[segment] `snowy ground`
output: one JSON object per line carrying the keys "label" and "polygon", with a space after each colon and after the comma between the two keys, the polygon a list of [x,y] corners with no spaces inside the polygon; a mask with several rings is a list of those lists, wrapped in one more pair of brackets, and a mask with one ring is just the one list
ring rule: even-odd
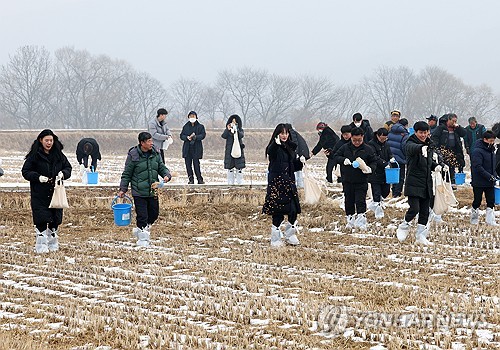
{"label": "snowy ground", "polygon": [[[110,207],[125,158],[115,156],[100,167],[100,181],[111,188],[76,186],[67,189],[71,208],[65,211],[60,252],[39,256],[32,253],[33,240],[28,192],[7,190],[0,192],[0,335],[5,349],[244,349],[396,349],[407,348],[438,349],[492,349],[500,347],[500,300],[499,295],[500,229],[483,226],[472,227],[467,223],[472,189],[462,185],[456,194],[461,204],[444,218],[448,224],[433,227],[430,239],[436,244],[432,247],[415,247],[413,237],[403,244],[396,242],[395,230],[407,206],[404,199],[386,201],[386,216],[377,223],[369,212],[370,228],[366,231],[346,231],[340,205],[340,185],[328,186],[328,195],[316,206],[305,205],[299,218],[301,246],[270,249],[268,242],[270,219],[260,213],[264,196],[265,162],[250,163],[255,188],[186,186],[182,159],[172,160],[166,164],[179,175],[160,196],[162,214],[152,232],[152,247],[138,250],[128,228],[114,226]],[[22,154],[2,158],[6,174],[0,181],[4,187],[24,186],[19,174]],[[208,184],[225,183],[222,161],[207,159],[201,164]],[[324,157],[313,160],[312,171],[319,180],[323,178]]]}

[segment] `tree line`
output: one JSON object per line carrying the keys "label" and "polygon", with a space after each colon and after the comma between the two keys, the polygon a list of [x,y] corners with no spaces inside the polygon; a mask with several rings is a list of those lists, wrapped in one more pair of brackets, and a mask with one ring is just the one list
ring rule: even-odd
{"label": "tree line", "polygon": [[143,128],[161,106],[170,110],[169,126],[183,125],[188,111],[195,110],[208,127],[221,127],[228,116],[235,113],[240,115],[246,127],[271,127],[280,122],[291,122],[298,127],[309,127],[321,120],[337,126],[350,122],[353,114],[359,111],[366,118],[380,124],[389,118],[389,112],[396,108],[411,122],[433,114],[438,116],[452,112],[458,115],[463,125],[469,116],[474,116],[483,124],[490,125],[499,120],[500,98],[488,85],[471,86],[439,67],[429,66],[417,73],[405,66],[395,67],[380,66],[370,75],[353,85],[340,85],[328,78],[309,75],[287,76],[270,73],[264,70],[246,67],[218,72],[215,82],[207,83],[182,77],[167,87],[148,73],[136,71],[129,63],[102,55],[92,55],[88,51],[65,47],[57,50],[53,55],[42,46],[22,46],[0,68],[0,128],[38,129],[46,127],[67,129]]}

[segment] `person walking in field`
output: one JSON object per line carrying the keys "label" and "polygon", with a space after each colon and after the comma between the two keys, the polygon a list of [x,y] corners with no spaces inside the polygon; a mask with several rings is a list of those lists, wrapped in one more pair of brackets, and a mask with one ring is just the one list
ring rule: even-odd
{"label": "person walking in field", "polygon": [[153,140],[153,144],[157,151],[159,151],[162,160],[165,164],[165,159],[164,152],[173,142],[172,134],[170,130],[166,124],[166,118],[169,112],[164,108],[160,108],[157,112],[157,116],[148,122],[148,131],[152,136]]}
{"label": "person walking in field", "polygon": [[[182,156],[185,160],[185,164],[188,177],[188,184],[194,184],[194,176],[195,174],[199,185],[205,183],[201,174],[200,161],[203,157],[203,146],[202,141],[206,136],[205,127],[198,120],[197,113],[191,110],[188,114],[188,122],[184,125],[180,134],[180,138],[183,142],[182,152]],[[192,172],[194,167],[194,173]]]}
{"label": "person walking in field", "polygon": [[304,188],[304,177],[303,170],[304,164],[310,157],[310,153],[309,148],[306,141],[302,135],[298,131],[293,128],[292,124],[286,122],[286,126],[289,132],[291,141],[297,145],[297,147],[295,151],[296,155],[296,159],[294,164],[295,168],[295,176],[296,184],[297,188]]}
{"label": "person walking in field", "polygon": [[226,127],[221,136],[225,141],[224,168],[227,169],[227,181],[228,185],[235,185],[233,184],[241,185],[243,182],[243,174],[242,172],[245,167],[244,145],[242,140],[244,136],[244,131],[241,119],[238,115],[235,114],[230,116],[226,123]]}
{"label": "person walking in field", "polygon": [[499,179],[495,167],[496,163],[495,150],[495,134],[491,131],[487,131],[482,134],[482,139],[477,140],[473,148],[471,155],[472,164],[471,165],[471,173],[472,179],[471,183],[473,190],[474,198],[472,204],[470,223],[476,225],[479,223],[479,208],[482,200],[483,192],[486,199],[486,225],[497,226],[495,218],[495,197],[494,188],[495,184]]}
{"label": "person walking in field", "polygon": [[171,180],[170,172],[163,162],[158,151],[154,148],[152,136],[149,132],[141,132],[138,136],[139,144],[129,149],[121,179],[118,197],[123,198],[130,184],[132,191],[136,215],[136,226],[132,232],[137,239],[137,246],[147,247],[150,243],[150,237],[151,227],[157,219],[159,215],[159,201],[154,187],[158,183],[159,175],[165,183]]}
{"label": "person walking in field", "polygon": [[64,180],[71,177],[72,168],[67,158],[62,152],[63,146],[56,135],[49,128],[41,131],[32,145],[30,150],[26,156],[22,169],[22,174],[24,178],[30,182],[31,205],[33,221],[35,228],[36,241],[34,249],[36,253],[45,253],[51,251],[57,251],[59,248],[58,235],[59,237],[58,228],[62,223],[63,215],[63,209],[49,208],[54,191],[55,184],[58,179]]}
{"label": "person walking in field", "polygon": [[[311,157],[319,153],[323,149],[326,155],[332,151],[336,143],[340,140],[338,136],[333,129],[330,128],[327,124],[323,122],[319,122],[316,127],[319,137],[319,139],[317,143],[314,147],[311,152]],[[333,179],[332,175],[334,166],[334,161],[328,157],[326,168],[326,179],[328,183],[333,183]]]}
{"label": "person walking in field", "polygon": [[[292,245],[298,245],[299,241],[297,237],[297,217],[301,210],[297,188],[295,183],[294,170],[294,164],[296,156],[296,149],[297,145],[290,140],[290,135],[286,124],[278,124],[275,129],[265,151],[266,157],[269,157],[268,176],[268,180],[267,191],[262,211],[265,214],[272,216],[272,224],[270,241],[271,247],[281,247],[286,243]],[[281,231],[280,227],[285,215],[289,218],[285,225],[284,236]]]}

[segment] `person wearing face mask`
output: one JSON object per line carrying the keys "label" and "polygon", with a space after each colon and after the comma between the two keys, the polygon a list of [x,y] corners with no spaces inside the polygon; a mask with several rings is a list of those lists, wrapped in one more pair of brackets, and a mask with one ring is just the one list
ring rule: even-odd
{"label": "person wearing face mask", "polygon": [[[188,184],[194,184],[194,176],[196,176],[198,184],[203,184],[205,183],[201,174],[200,164],[200,160],[203,156],[203,146],[202,141],[206,136],[205,128],[198,120],[197,113],[191,110],[188,114],[188,122],[184,125],[180,134],[180,138],[184,143],[182,149],[182,156],[185,160],[185,164],[188,177]],[[194,167],[194,173],[192,172]]]}
{"label": "person wearing face mask", "polygon": [[36,253],[46,253],[50,251],[57,251],[59,248],[58,237],[58,227],[62,223],[63,215],[63,209],[49,208],[57,178],[65,180],[71,177],[72,168],[67,158],[62,152],[63,146],[56,135],[49,129],[45,129],[38,135],[26,157],[22,169],[22,175],[26,180],[30,181],[31,205],[33,220],[35,227],[36,241],[34,249]]}
{"label": "person wearing face mask", "polygon": [[332,176],[334,165],[334,160],[329,158],[328,156],[332,151],[339,140],[338,136],[333,129],[330,128],[327,124],[323,122],[319,122],[316,127],[319,137],[318,143],[314,147],[311,152],[311,157],[319,153],[323,149],[325,154],[328,158],[326,168],[326,179],[329,183],[333,183],[333,176]]}
{"label": "person wearing face mask", "polygon": [[471,166],[472,185],[474,197],[473,199],[470,219],[470,223],[476,225],[479,223],[479,207],[481,203],[483,192],[486,200],[486,225],[497,226],[495,219],[494,204],[495,198],[494,189],[495,183],[499,180],[495,167],[495,134],[489,130],[483,133],[482,139],[477,140],[472,151],[471,156],[472,163]]}
{"label": "person wearing face mask", "polygon": [[373,130],[371,126],[369,121],[363,118],[362,114],[358,112],[359,113],[355,113],[352,117],[351,129],[358,127],[362,129],[364,133],[364,143],[366,143],[370,142],[373,137]]}
{"label": "person wearing face mask", "polygon": [[[335,158],[335,154],[339,148],[343,146],[345,144],[350,142],[351,136],[351,129],[352,129],[350,125],[343,125],[341,128],[341,137],[339,141],[335,144],[335,146],[331,152],[325,152],[329,158],[333,160],[334,164],[333,163],[334,168],[338,166],[339,166],[336,162]],[[336,171],[337,179],[337,183],[342,183],[342,179],[340,175],[340,170],[338,167]]]}
{"label": "person wearing face mask", "polygon": [[429,233],[428,220],[431,197],[433,196],[433,183],[431,174],[433,170],[442,171],[442,166],[435,161],[434,150],[430,136],[430,127],[425,121],[418,121],[413,126],[415,133],[408,138],[405,148],[407,163],[407,175],[405,184],[404,195],[408,197],[408,202],[409,208],[405,214],[403,222],[399,224],[396,232],[398,240],[401,242],[405,241],[409,233],[412,220],[418,215],[418,221],[416,233],[416,244],[430,245],[434,244],[427,239]]}
{"label": "person wearing face mask", "polygon": [[[272,224],[270,241],[271,247],[281,247],[286,243],[290,245],[298,245],[299,241],[297,237],[297,217],[301,210],[294,174],[295,170],[294,165],[296,157],[296,151],[297,145],[291,140],[287,124],[278,124],[275,129],[265,151],[266,157],[269,157],[268,176],[268,182],[265,200],[262,210],[263,213],[272,216]],[[284,230],[284,234],[281,232],[280,227],[286,214],[288,220],[285,224]]]}
{"label": "person wearing face mask", "polygon": [[368,225],[366,215],[366,197],[368,189],[368,176],[374,172],[377,166],[377,157],[374,149],[370,146],[364,143],[363,129],[359,128],[352,128],[350,142],[345,144],[336,151],[335,156],[337,164],[340,164],[341,170],[342,184],[345,201],[346,225],[348,229],[358,228],[362,230],[366,230]]}

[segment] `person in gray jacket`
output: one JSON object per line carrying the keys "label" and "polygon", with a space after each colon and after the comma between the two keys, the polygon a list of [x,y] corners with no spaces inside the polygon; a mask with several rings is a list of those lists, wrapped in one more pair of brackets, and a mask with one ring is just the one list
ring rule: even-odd
{"label": "person in gray jacket", "polygon": [[165,161],[164,152],[173,141],[172,135],[170,130],[166,124],[165,120],[168,113],[167,109],[161,108],[157,110],[157,116],[148,122],[148,130],[152,137],[153,141],[153,145],[160,154],[162,160],[165,165]]}
{"label": "person in gray jacket", "polygon": [[[230,116],[226,123],[226,127],[221,137],[226,140],[225,145],[224,168],[228,170],[227,179],[228,185],[234,185],[235,181],[237,185],[241,185],[243,181],[243,175],[242,170],[245,166],[244,145],[242,141],[244,134],[241,118],[235,114]],[[236,137],[238,139],[239,147],[234,150],[236,152],[232,152]]]}

